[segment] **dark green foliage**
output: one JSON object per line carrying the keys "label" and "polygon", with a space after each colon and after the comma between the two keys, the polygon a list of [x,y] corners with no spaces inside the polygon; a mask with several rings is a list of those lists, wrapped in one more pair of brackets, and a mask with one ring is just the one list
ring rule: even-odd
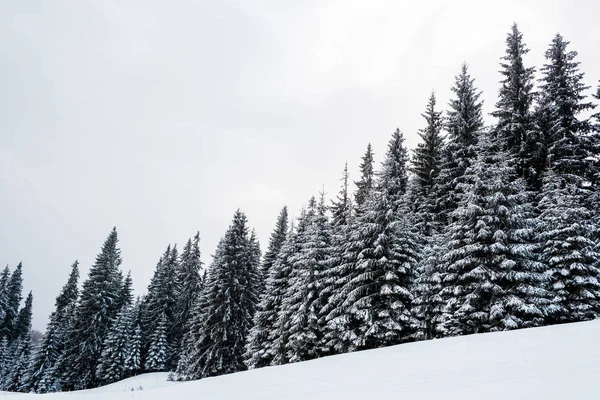
{"label": "dark green foliage", "polygon": [[88,278],[84,283],[80,298],[66,341],[65,353],[61,365],[64,370],[61,377],[61,385],[63,389],[80,389],[94,387],[100,383],[96,376],[96,372],[101,354],[103,342],[107,336],[119,310],[115,307],[120,305],[122,298],[122,277],[120,269],[121,258],[116,228],[114,228],[109,235],[89,272]]}
{"label": "dark green foliage", "polygon": [[495,134],[501,145],[502,150],[507,152],[518,176],[525,178],[532,188],[538,187],[544,164],[544,145],[538,131],[534,128],[531,110],[534,94],[533,90],[534,68],[524,67],[523,56],[530,52],[523,42],[523,37],[516,24],[512,25],[511,32],[507,35],[506,44],[506,54],[502,57],[501,72],[503,76],[502,85],[499,91],[499,98],[496,104],[496,111],[492,113],[498,120],[495,130]]}
{"label": "dark green foliage", "polygon": [[57,378],[56,364],[64,349],[64,342],[70,322],[68,317],[72,316],[78,297],[78,284],[79,274],[78,263],[76,260],[72,265],[68,281],[63,287],[55,302],[55,311],[51,314],[44,338],[38,350],[32,360],[29,367],[29,374],[30,376],[28,389],[37,393],[43,393],[57,391],[61,389],[57,384]]}
{"label": "dark green foliage", "polygon": [[455,79],[455,84],[452,88],[455,97],[450,101],[446,119],[447,143],[444,149],[441,171],[434,182],[435,190],[437,220],[441,224],[448,223],[451,219],[450,215],[457,207],[461,197],[463,177],[467,168],[471,166],[477,155],[477,143],[480,132],[483,127],[482,112],[482,104],[479,100],[481,93],[475,88],[474,81],[468,72],[467,65],[463,63],[461,72]]}
{"label": "dark green foliage", "polygon": [[472,167],[468,169],[465,177],[468,184],[457,210],[453,212],[454,222],[448,227],[446,241],[443,247],[443,253],[438,256],[442,261],[440,282],[441,286],[440,296],[445,304],[441,320],[436,329],[444,335],[456,335],[522,328],[542,325],[548,296],[544,288],[545,284],[544,265],[536,261],[534,255],[537,246],[531,242],[535,233],[535,224],[533,210],[522,180],[517,178],[515,169],[511,165],[499,139],[497,145],[486,138],[482,138],[481,153]]}
{"label": "dark green foliage", "polygon": [[425,197],[431,190],[435,180],[441,168],[443,139],[441,132],[443,125],[442,113],[436,110],[436,102],[435,93],[432,93],[430,97],[425,111],[422,115],[426,122],[426,127],[420,130],[418,134],[422,140],[414,151],[411,170],[414,174],[420,193]]}
{"label": "dark green foliage", "polygon": [[373,188],[374,176],[374,171],[373,167],[374,157],[371,145],[369,142],[366,151],[362,158],[362,162],[360,166],[360,180],[355,182],[357,189],[354,195],[357,211],[361,208],[364,203],[368,198]]}
{"label": "dark green foliage", "polygon": [[[200,274],[202,266],[200,248],[200,241],[199,232],[197,232],[193,239],[189,239],[184,248],[175,270],[176,289],[175,298],[175,309],[173,325],[173,338],[171,348],[175,359],[179,358],[181,351],[181,347],[186,328],[192,316],[192,311],[193,307],[201,288],[201,284],[202,280]],[[173,366],[176,365],[177,360],[173,360]]]}
{"label": "dark green foliage", "polygon": [[246,217],[239,209],[234,216],[233,221],[219,245],[209,272],[208,281],[198,304],[201,309],[197,318],[201,323],[199,332],[193,332],[191,337],[187,339],[190,353],[186,355],[187,359],[182,362],[182,379],[195,379],[246,370],[244,361],[245,345],[248,333],[251,327],[257,301],[260,278],[256,257],[256,250],[249,237]]}
{"label": "dark green foliage", "polygon": [[[166,324],[167,329],[166,336],[169,348],[176,348],[176,337],[179,326],[174,324],[177,304],[176,303],[176,297],[177,283],[175,279],[178,260],[178,254],[176,246],[171,247],[170,244],[157,264],[155,272],[148,287],[148,292],[142,301],[141,310],[142,348],[142,359],[145,360],[152,342],[152,337],[155,333],[161,317],[164,314],[167,321]],[[177,361],[175,357],[166,361],[165,368],[169,369],[175,366]],[[168,353],[173,356],[174,354]]]}
{"label": "dark green foliage", "polygon": [[288,211],[285,205],[280,212],[273,230],[270,237],[268,247],[263,259],[261,266],[261,274],[263,281],[263,287],[260,293],[262,293],[272,267],[286,238],[288,227]]}

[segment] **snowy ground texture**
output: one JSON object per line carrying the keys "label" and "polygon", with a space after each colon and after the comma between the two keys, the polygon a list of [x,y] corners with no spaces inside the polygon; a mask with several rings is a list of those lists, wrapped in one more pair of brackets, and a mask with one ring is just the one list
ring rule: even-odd
{"label": "snowy ground texture", "polygon": [[123,399],[145,399],[152,400],[175,399],[225,400],[244,399],[328,400],[337,399],[351,400],[378,399],[528,399],[595,399],[600,397],[600,321],[594,321],[508,332],[483,334],[407,344],[388,348],[343,355],[278,367],[272,367],[192,382],[180,383],[166,382],[167,373],[146,374],[100,388],[85,391],[44,395],[0,393],[9,397],[26,399],[41,396],[50,399],[64,400]]}

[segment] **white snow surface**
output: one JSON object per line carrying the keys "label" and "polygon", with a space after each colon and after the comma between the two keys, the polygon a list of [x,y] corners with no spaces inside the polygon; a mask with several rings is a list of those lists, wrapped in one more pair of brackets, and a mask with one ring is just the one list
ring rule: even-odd
{"label": "white snow surface", "polygon": [[139,399],[157,400],[168,399],[178,400],[197,399],[201,400],[268,399],[304,400],[425,399],[463,400],[468,399],[600,399],[600,321],[587,322],[506,332],[482,334],[414,343],[338,356],[283,366],[266,368],[185,383],[166,382],[167,373],[145,374],[100,388],[76,392],[42,395],[0,393],[19,399],[47,396],[50,400]]}

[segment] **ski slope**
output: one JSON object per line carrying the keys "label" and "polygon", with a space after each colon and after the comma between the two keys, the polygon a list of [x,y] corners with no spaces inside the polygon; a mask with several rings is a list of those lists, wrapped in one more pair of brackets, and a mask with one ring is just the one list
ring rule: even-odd
{"label": "ski slope", "polygon": [[463,400],[468,399],[539,399],[552,400],[600,398],[600,321],[588,322],[508,332],[484,334],[422,342],[325,358],[318,360],[277,367],[272,367],[197,381],[181,383],[166,382],[167,373],[146,374],[100,388],[85,391],[44,395],[0,393],[11,399],[25,400],[42,396],[50,400],[140,399],[155,400],[171,399],[178,400],[239,400],[308,400],[421,399]]}

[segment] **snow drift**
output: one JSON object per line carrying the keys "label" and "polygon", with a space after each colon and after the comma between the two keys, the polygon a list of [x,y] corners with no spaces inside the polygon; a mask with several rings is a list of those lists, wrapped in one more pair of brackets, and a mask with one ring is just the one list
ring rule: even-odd
{"label": "snow drift", "polygon": [[600,321],[587,322],[499,333],[491,333],[420,342],[332,357],[284,366],[266,368],[192,382],[180,383],[166,382],[167,373],[146,374],[100,388],[76,392],[41,395],[4,393],[0,394],[23,399],[45,396],[52,400],[135,399],[161,400],[166,399],[232,400],[237,399],[257,400],[282,399],[292,400],[373,399],[518,399],[590,399],[599,397],[600,361]]}

